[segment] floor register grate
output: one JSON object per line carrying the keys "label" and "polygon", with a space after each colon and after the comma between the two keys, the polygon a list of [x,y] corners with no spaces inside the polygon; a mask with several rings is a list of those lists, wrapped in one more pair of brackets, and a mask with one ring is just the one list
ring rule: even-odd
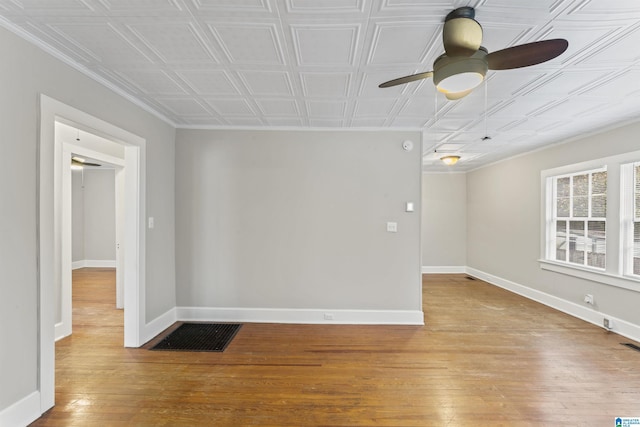
{"label": "floor register grate", "polygon": [[632,349],[640,352],[640,346],[636,345],[637,344],[627,343],[621,343],[622,345]]}
{"label": "floor register grate", "polygon": [[164,338],[154,346],[149,349],[151,350],[182,351],[223,352],[238,332],[241,326],[240,324],[210,323],[184,323]]}

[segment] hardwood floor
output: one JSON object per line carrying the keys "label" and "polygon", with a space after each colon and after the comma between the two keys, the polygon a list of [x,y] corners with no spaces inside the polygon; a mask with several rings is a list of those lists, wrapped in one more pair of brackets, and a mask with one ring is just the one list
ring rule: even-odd
{"label": "hardwood floor", "polygon": [[629,340],[483,282],[460,275],[427,275],[422,279],[426,326],[366,326],[245,324],[224,353],[162,352],[122,348],[123,312],[115,310],[114,271],[106,269],[74,270],[74,334],[56,344],[56,405],[32,426],[309,426],[322,425],[363,426],[558,426],[614,426],[614,416],[640,416],[640,353],[619,344]]}

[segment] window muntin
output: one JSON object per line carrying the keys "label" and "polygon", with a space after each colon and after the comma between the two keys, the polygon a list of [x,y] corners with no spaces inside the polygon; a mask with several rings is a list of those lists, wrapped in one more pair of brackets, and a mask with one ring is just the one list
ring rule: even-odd
{"label": "window muntin", "polygon": [[554,256],[556,261],[579,265],[604,270],[606,266],[606,207],[607,173],[606,168],[580,172],[567,175],[552,177],[553,183],[553,230],[549,237],[554,241],[555,253],[549,255]]}

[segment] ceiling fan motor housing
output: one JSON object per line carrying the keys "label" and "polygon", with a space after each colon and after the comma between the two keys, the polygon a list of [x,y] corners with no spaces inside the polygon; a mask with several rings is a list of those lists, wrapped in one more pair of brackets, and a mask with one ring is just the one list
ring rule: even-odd
{"label": "ceiling fan motor housing", "polygon": [[445,20],[442,37],[443,37],[443,43],[446,53],[450,56],[471,56],[480,48],[482,41],[483,33],[481,25],[474,19],[475,15],[475,10],[470,7],[462,7],[455,10],[448,14]]}

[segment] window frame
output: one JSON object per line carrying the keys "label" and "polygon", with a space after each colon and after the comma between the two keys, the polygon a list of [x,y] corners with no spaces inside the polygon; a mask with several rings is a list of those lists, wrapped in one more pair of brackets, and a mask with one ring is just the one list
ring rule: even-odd
{"label": "window frame", "polygon": [[[634,181],[633,165],[640,163],[640,150],[622,154],[558,167],[541,171],[541,201],[540,254],[539,264],[542,269],[635,291],[640,291],[640,275],[629,274],[633,272],[633,220],[634,199],[633,190]],[[578,264],[555,260],[555,238],[549,239],[549,233],[555,233],[554,211],[555,207],[554,192],[554,178],[565,175],[571,175],[598,170],[607,169],[606,212],[606,257],[605,270]]]}
{"label": "window frame", "polygon": [[[570,253],[567,249],[567,255],[565,260],[557,260],[557,221],[566,221],[567,231],[567,237],[569,236],[569,232],[572,222],[579,222],[584,224],[584,234],[583,239],[588,239],[589,222],[605,222],[605,259],[606,259],[607,239],[606,216],[592,216],[593,208],[592,178],[595,173],[608,172],[606,165],[595,169],[576,171],[569,173],[547,177],[551,182],[551,193],[547,198],[547,203],[551,203],[551,217],[548,223],[546,232],[547,248],[545,259],[559,263],[573,265],[600,271],[606,271],[606,260],[605,261],[605,267],[599,267],[588,264],[588,252],[584,250],[584,258],[582,263],[578,263],[570,260]],[[587,216],[575,216],[574,202],[576,197],[573,193],[575,177],[587,175],[587,195],[582,197],[587,197]],[[569,215],[565,217],[557,217],[558,187],[557,189],[558,179],[569,178],[569,193],[568,197],[569,201]],[[608,183],[608,173],[607,175],[607,185]]]}
{"label": "window frame", "polygon": [[628,193],[626,198],[623,198],[621,205],[621,239],[622,267],[624,275],[635,279],[640,280],[640,274],[634,274],[634,252],[635,248],[634,235],[635,222],[640,222],[640,207],[636,207],[635,200],[640,194],[640,189],[636,187],[636,181],[639,177],[636,176],[637,168],[640,168],[640,160],[634,162],[621,165],[621,188]]}

